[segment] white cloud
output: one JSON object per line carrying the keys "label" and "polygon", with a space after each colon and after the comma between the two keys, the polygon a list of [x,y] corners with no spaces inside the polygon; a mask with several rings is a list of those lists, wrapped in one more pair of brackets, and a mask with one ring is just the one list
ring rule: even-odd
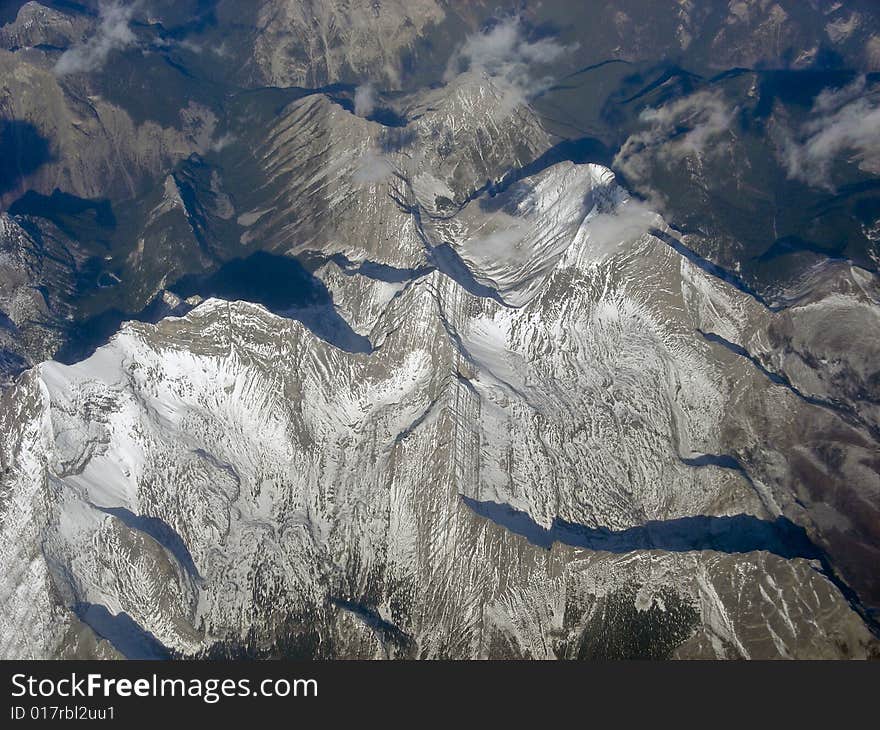
{"label": "white cloud", "polygon": [[866,77],[863,75],[858,77],[850,84],[841,88],[829,88],[825,89],[815,98],[812,111],[815,114],[825,114],[837,111],[845,105],[863,96],[866,89],[867,83]]}
{"label": "white cloud", "polygon": [[502,262],[506,264],[522,263],[528,260],[532,251],[531,247],[522,245],[531,239],[536,229],[534,223],[507,215],[498,215],[496,221],[509,227],[501,227],[484,236],[471,239],[467,244],[468,252],[487,262]]}
{"label": "white cloud", "polygon": [[781,132],[781,156],[789,177],[801,180],[816,187],[832,188],[831,173],[834,163],[843,160],[857,163],[862,170],[880,175],[880,101],[867,95],[866,77],[859,77],[851,84],[840,89],[827,89],[817,96],[808,120],[798,130]]}
{"label": "white cloud", "polygon": [[204,46],[201,44],[196,42],[189,39],[184,39],[177,44],[181,49],[186,50],[192,53],[197,54],[201,54],[204,50]]}
{"label": "white cloud", "polygon": [[112,51],[124,48],[134,43],[136,39],[128,24],[138,6],[137,2],[125,4],[119,0],[101,0],[99,7],[99,23],[94,35],[85,41],[70,48],[63,53],[55,64],[54,71],[58,75],[94,71],[102,66]]}
{"label": "white cloud", "polygon": [[736,111],[727,104],[718,92],[700,91],[690,96],[675,100],[657,108],[646,109],[640,116],[640,120],[647,128],[628,137],[616,156],[613,165],[625,175],[628,180],[636,184],[647,177],[652,166],[658,162],[670,164],[692,156],[712,155],[717,149],[717,144],[729,129]]}
{"label": "white cloud", "polygon": [[366,185],[380,182],[390,177],[394,169],[390,161],[385,157],[372,151],[368,151],[359,161],[358,166],[352,178],[355,183]]}
{"label": "white cloud", "polygon": [[621,246],[639,238],[652,228],[662,224],[662,218],[647,204],[632,198],[628,198],[615,206],[611,212],[602,212],[590,218],[585,227],[588,245],[594,259],[600,259],[619,250]]}
{"label": "white cloud", "polygon": [[354,97],[354,113],[358,116],[366,118],[374,111],[376,104],[375,90],[371,84],[367,83],[357,87]]}
{"label": "white cloud", "polygon": [[236,136],[230,132],[226,132],[213,141],[210,146],[210,149],[215,152],[219,152],[237,140]]}
{"label": "white cloud", "polygon": [[526,39],[522,21],[517,15],[499,23],[486,32],[470,35],[461,47],[451,57],[444,75],[444,80],[448,82],[461,73],[467,71],[476,71],[494,79],[504,87],[509,108],[513,108],[549,87],[552,83],[552,77],[536,75],[536,67],[553,63],[567,53],[575,49],[578,45],[566,46],[551,39],[543,39],[532,42]]}

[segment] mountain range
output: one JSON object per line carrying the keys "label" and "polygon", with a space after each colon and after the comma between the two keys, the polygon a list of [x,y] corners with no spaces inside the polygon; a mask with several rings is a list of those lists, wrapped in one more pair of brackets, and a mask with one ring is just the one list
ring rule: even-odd
{"label": "mountain range", "polygon": [[285,0],[42,1],[0,4],[0,556],[0,657],[9,658],[397,658],[457,659],[878,658],[880,625],[880,16],[869,0],[648,0],[514,2]]}

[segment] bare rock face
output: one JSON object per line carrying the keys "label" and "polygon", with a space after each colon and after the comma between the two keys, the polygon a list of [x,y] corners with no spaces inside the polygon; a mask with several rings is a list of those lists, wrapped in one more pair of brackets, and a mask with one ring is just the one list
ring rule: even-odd
{"label": "bare rock face", "polygon": [[11,51],[27,49],[37,46],[50,46],[58,48],[66,47],[83,35],[89,24],[85,17],[66,14],[45,6],[38,2],[30,1],[21,6],[14,21],[0,27],[0,46]]}
{"label": "bare rock face", "polygon": [[845,267],[834,279],[834,286],[823,295],[815,293],[787,309],[776,318],[769,330],[761,353],[772,369],[784,373],[801,392],[834,404],[847,411],[868,429],[880,428],[880,372],[877,367],[879,353],[873,335],[880,327],[876,305],[879,293],[875,277],[857,267]]}
{"label": "bare rock face", "polygon": [[432,0],[376,2],[369,0],[342,3],[335,0],[269,0],[262,3],[255,20],[260,31],[255,39],[252,66],[266,84],[280,86],[319,86],[349,78],[371,78],[393,88],[399,81],[402,53],[411,47],[428,26],[439,23],[445,16],[444,4]]}
{"label": "bare rock face", "polygon": [[0,69],[4,82],[0,90],[0,107],[4,116],[17,126],[7,133],[26,133],[45,148],[41,159],[26,167],[10,189],[0,191],[4,200],[10,202],[28,188],[49,195],[56,187],[83,198],[105,198],[110,194],[134,195],[144,190],[149,177],[198,148],[206,125],[211,129],[213,124],[210,113],[199,109],[192,110],[195,121],[182,114],[179,130],[164,128],[150,120],[138,124],[123,110],[96,96],[90,96],[87,89],[75,88],[75,81],[66,81],[62,84],[52,71],[21,59],[18,55],[0,51]]}
{"label": "bare rock face", "polygon": [[212,141],[217,118],[208,108],[195,102],[183,106],[170,126],[150,117],[138,119],[103,94],[100,72],[113,54],[138,44],[130,25],[134,11],[113,3],[98,3],[95,13],[55,10],[31,1],[22,5],[14,22],[0,27],[0,143],[7,158],[0,183],[0,201],[6,206],[29,189],[48,195],[56,188],[85,199],[132,197],[145,191],[158,173],[194,152],[206,149]]}
{"label": "bare rock face", "polygon": [[73,288],[76,257],[63,233],[56,228],[28,232],[21,224],[28,225],[26,221],[17,221],[5,213],[0,213],[0,349],[0,382],[8,384],[9,380],[31,365],[52,356],[61,342],[58,327],[68,313],[67,296]]}
{"label": "bare rock face", "polygon": [[[877,518],[875,495],[879,486],[874,451],[878,427],[870,389],[876,377],[871,354],[878,321],[868,312],[874,284],[859,268],[843,265],[825,280],[831,290],[816,287],[811,296],[775,314],[741,293],[719,296],[718,288],[689,293],[698,329],[721,359],[752,366],[737,376],[736,401],[731,416],[725,418],[723,442],[737,445],[733,453],[755,481],[770,485],[784,513],[805,526],[837,562],[837,569],[867,595],[874,596],[877,586],[875,574],[862,561],[876,558]],[[847,345],[828,358],[830,342],[847,336]],[[763,402],[756,400],[755,385],[758,381],[770,385]]]}

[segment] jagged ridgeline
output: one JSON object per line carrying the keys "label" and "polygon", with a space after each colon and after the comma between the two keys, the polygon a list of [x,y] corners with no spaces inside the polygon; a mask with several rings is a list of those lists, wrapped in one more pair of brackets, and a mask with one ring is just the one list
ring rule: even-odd
{"label": "jagged ridgeline", "polygon": [[880,534],[878,232],[880,26],[872,3],[788,2],[443,3],[233,2],[47,2],[5,4],[0,12],[0,483],[0,656],[7,658],[518,658],[541,659],[877,657]]}

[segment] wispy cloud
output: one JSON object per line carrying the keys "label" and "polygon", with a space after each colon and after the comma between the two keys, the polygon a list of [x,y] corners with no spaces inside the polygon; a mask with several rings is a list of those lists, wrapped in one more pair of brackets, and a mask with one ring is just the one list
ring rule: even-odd
{"label": "wispy cloud", "polygon": [[624,174],[629,181],[636,185],[647,178],[653,166],[658,162],[670,164],[692,156],[704,156],[713,154],[724,134],[729,130],[736,111],[727,104],[721,94],[716,92],[702,91],[668,103],[660,107],[647,109],[641,113],[640,120],[645,128],[629,137],[616,155],[613,165]]}
{"label": "wispy cloud", "polygon": [[511,108],[523,103],[550,86],[553,79],[549,76],[540,74],[540,67],[553,63],[569,52],[575,49],[577,45],[566,46],[548,38],[532,41],[527,40],[524,24],[519,16],[513,16],[495,25],[487,31],[469,36],[461,47],[451,57],[444,75],[444,80],[448,82],[461,73],[468,71],[476,71],[494,79],[504,86]]}
{"label": "wispy cloud", "polygon": [[219,152],[237,140],[236,136],[230,132],[226,132],[214,140],[210,145],[210,151]]}
{"label": "wispy cloud", "polygon": [[366,118],[372,114],[376,106],[376,97],[374,87],[369,83],[365,83],[356,88],[354,96],[354,113],[358,116]]}
{"label": "wispy cloud", "polygon": [[368,185],[380,182],[390,177],[394,169],[390,161],[385,157],[373,151],[369,151],[358,161],[358,165],[352,177],[353,181],[358,184]]}
{"label": "wispy cloud", "polygon": [[133,15],[138,6],[138,2],[126,3],[116,0],[101,0],[99,7],[99,21],[95,34],[80,44],[75,45],[64,52],[57,61],[53,71],[58,75],[95,71],[103,65],[112,51],[124,48],[134,43],[136,39],[129,25]]}
{"label": "wispy cloud", "polygon": [[484,236],[476,237],[468,241],[467,246],[469,252],[480,257],[481,260],[507,264],[523,263],[528,260],[532,250],[527,244],[537,230],[534,222],[502,214],[496,216],[495,223],[500,227]]}
{"label": "wispy cloud", "polygon": [[827,89],[817,96],[808,121],[795,131],[783,131],[781,135],[781,157],[790,178],[801,180],[815,187],[832,188],[832,169],[835,162],[843,160],[857,163],[859,168],[873,174],[880,174],[880,99],[868,97],[867,80],[863,75],[849,85],[840,89]]}
{"label": "wispy cloud", "polygon": [[632,198],[626,198],[608,211],[601,212],[589,219],[585,228],[587,242],[593,259],[597,260],[618,251],[622,246],[637,239],[662,222],[661,217],[647,204]]}

